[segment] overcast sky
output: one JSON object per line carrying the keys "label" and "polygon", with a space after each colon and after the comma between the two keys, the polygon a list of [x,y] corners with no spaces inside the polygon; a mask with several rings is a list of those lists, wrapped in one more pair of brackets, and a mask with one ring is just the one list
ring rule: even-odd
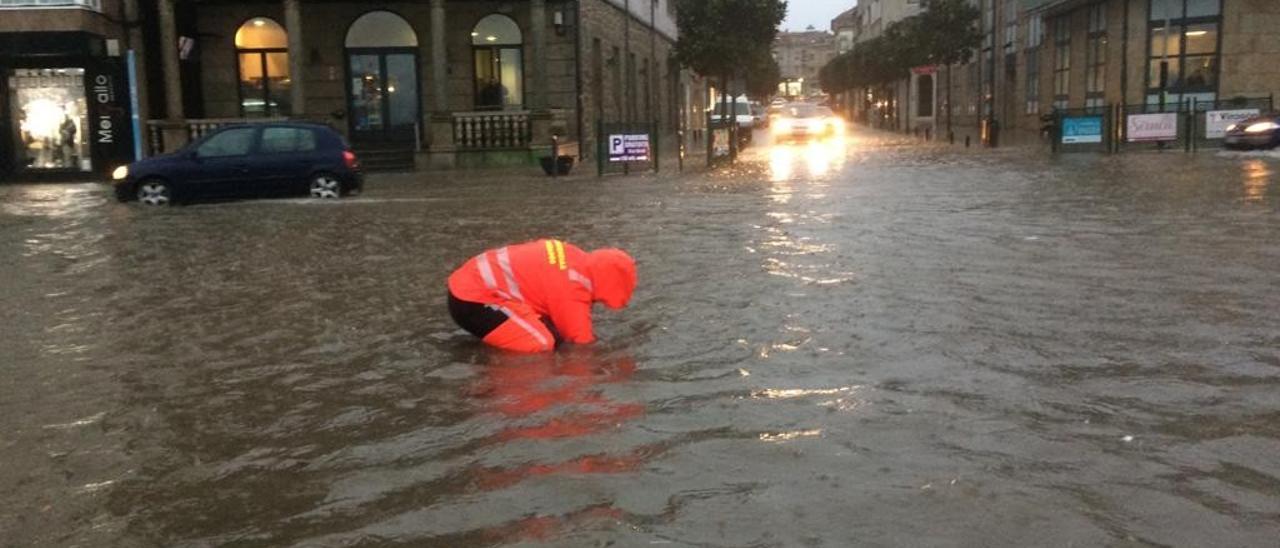
{"label": "overcast sky", "polygon": [[812,25],[818,30],[830,30],[830,21],[840,13],[854,6],[854,0],[788,0],[788,15],[783,24],[783,30],[794,31],[804,30],[807,26]]}

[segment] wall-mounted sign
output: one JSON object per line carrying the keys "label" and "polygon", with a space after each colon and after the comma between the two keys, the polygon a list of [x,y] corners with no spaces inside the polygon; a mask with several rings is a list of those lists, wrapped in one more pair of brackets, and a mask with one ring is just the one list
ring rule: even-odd
{"label": "wall-mounted sign", "polygon": [[1063,117],[1062,124],[1061,144],[1101,143],[1103,139],[1104,123],[1102,116],[1081,116],[1079,117]]}
{"label": "wall-mounted sign", "polygon": [[1216,110],[1206,112],[1205,133],[1205,138],[1210,139],[1220,139],[1225,137],[1226,128],[1231,125],[1243,121],[1260,113],[1260,109],[1238,109],[1236,110]]}
{"label": "wall-mounted sign", "polygon": [[646,162],[650,160],[650,136],[646,133],[640,134],[612,134],[608,136],[608,156],[609,162]]}
{"label": "wall-mounted sign", "polygon": [[129,84],[121,63],[113,61],[91,64],[85,70],[89,117],[87,131],[96,171],[108,172],[118,166],[133,161],[133,135],[129,105],[130,101]]}
{"label": "wall-mounted sign", "polygon": [[1128,115],[1126,122],[1126,141],[1133,142],[1171,141],[1177,139],[1178,131],[1178,113],[1156,113],[1154,114],[1136,114]]}

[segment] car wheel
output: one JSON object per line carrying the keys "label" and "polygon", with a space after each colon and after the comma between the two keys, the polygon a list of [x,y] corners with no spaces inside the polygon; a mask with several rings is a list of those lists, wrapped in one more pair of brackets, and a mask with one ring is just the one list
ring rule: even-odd
{"label": "car wheel", "polygon": [[309,186],[309,190],[311,197],[325,199],[335,199],[341,197],[341,183],[336,176],[326,173],[321,173],[312,176]]}
{"label": "car wheel", "polygon": [[138,183],[136,192],[136,196],[139,202],[145,205],[152,206],[166,206],[172,204],[172,190],[170,185],[166,181],[159,179],[147,179]]}

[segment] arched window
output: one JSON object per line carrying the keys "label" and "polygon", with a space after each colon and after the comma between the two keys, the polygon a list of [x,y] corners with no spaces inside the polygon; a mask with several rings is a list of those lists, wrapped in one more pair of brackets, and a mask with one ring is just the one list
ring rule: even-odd
{"label": "arched window", "polygon": [[479,110],[521,109],[524,103],[522,34],[516,22],[504,15],[492,14],[480,20],[471,32],[475,72],[475,106]]}
{"label": "arched window", "polygon": [[415,31],[403,18],[396,14],[388,11],[372,11],[363,15],[353,22],[347,33],[345,41],[345,48],[387,48],[402,47],[409,48],[418,46],[418,41]]}
{"label": "arched window", "polygon": [[263,117],[286,116],[291,114],[289,62],[287,48],[287,34],[284,28],[273,20],[263,17],[255,17],[241,25],[235,36],[238,63],[240,106],[241,115],[247,117]]}

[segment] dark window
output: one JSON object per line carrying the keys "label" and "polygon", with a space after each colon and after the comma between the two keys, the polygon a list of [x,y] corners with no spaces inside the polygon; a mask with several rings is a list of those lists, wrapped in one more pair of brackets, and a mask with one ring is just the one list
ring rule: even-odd
{"label": "dark window", "polygon": [[1070,27],[1070,14],[1053,20],[1054,58],[1054,108],[1063,109],[1068,108],[1070,95],[1071,44]]}
{"label": "dark window", "polygon": [[269,127],[264,129],[261,139],[260,150],[264,153],[310,152],[316,150],[316,137],[314,131],[308,129],[280,127]]}
{"label": "dark window", "polygon": [[248,154],[253,145],[255,129],[246,127],[226,130],[216,134],[200,145],[197,151],[197,156],[201,158],[210,158],[234,156],[240,156]]}
{"label": "dark window", "polygon": [[1086,56],[1086,106],[1090,108],[1101,108],[1104,103],[1106,80],[1107,48],[1108,41],[1106,15],[1106,4],[1094,4],[1088,8],[1089,23]]}

